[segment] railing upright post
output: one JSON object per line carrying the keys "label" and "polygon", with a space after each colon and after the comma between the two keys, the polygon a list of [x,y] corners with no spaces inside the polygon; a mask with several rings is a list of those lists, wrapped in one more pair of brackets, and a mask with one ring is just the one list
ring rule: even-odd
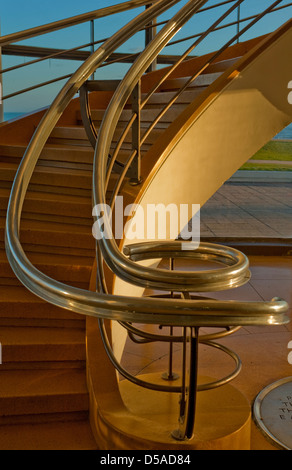
{"label": "railing upright post", "polygon": [[132,93],[132,110],[133,114],[136,114],[136,118],[132,126],[132,147],[133,151],[136,151],[136,155],[132,163],[130,171],[131,180],[131,184],[139,184],[141,181],[141,119],[141,81],[139,80],[134,89]]}
{"label": "railing upright post", "polygon": [[240,27],[241,11],[241,6],[239,5],[237,9],[237,33],[238,37],[237,38],[237,43],[241,42],[240,41]]}
{"label": "railing upright post", "polygon": [[[90,23],[90,37],[91,49],[91,53],[94,53],[94,47],[95,35],[94,24],[94,20],[91,20]],[[93,73],[91,77],[91,78],[93,81],[95,77],[95,73]]]}
{"label": "railing upright post", "polygon": [[[154,25],[156,24],[156,20],[155,20],[150,23],[150,24],[146,26],[145,33],[145,47],[152,41],[156,34],[157,30],[155,26]],[[152,62],[147,71],[148,72],[154,71],[156,69],[157,61],[158,60],[156,60]],[[151,5],[147,5],[145,8],[147,9],[151,7]]]}
{"label": "railing upright post", "polygon": [[[162,376],[163,379],[169,381],[173,381],[178,379],[179,375],[173,372],[173,343],[174,342],[170,341],[169,346],[169,363],[168,372],[163,373]],[[174,258],[170,258],[169,264],[169,268],[172,272],[174,269]],[[173,336],[174,330],[172,326],[170,326],[170,336]],[[170,297],[173,298],[174,294],[173,290],[170,293]]]}

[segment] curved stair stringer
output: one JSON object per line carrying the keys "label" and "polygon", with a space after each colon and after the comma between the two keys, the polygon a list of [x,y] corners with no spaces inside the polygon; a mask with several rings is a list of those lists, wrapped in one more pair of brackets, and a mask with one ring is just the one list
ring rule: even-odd
{"label": "curved stair stringer", "polygon": [[[169,128],[158,142],[154,144],[142,162],[143,184],[138,187],[127,185],[123,188],[124,205],[134,202],[145,208],[147,204],[198,204],[203,205],[237,169],[267,142],[292,121],[292,109],[287,100],[288,92],[287,86],[292,75],[291,64],[287,58],[292,38],[291,20],[279,30],[265,38],[225,73],[193,102]],[[204,447],[205,443],[190,441],[178,443],[171,438],[169,430],[157,419],[154,426],[150,416],[135,415],[125,401],[124,390],[117,379],[117,374],[107,355],[100,337],[97,319],[87,317],[87,374],[90,399],[90,413],[92,429],[102,449],[187,449]],[[117,322],[111,321],[108,325],[113,349],[117,360],[121,359],[127,335],[125,330]],[[112,291],[117,294],[138,296],[143,294],[143,289],[126,283],[116,277],[113,280]],[[237,447],[240,438],[234,434],[229,442],[209,442],[216,448]],[[120,247],[133,243],[125,234]],[[92,290],[95,290],[96,265],[92,275]],[[138,399],[139,387],[135,386],[134,396]],[[161,261],[156,259],[155,266]],[[150,261],[145,263],[153,265]]]}
{"label": "curved stair stringer", "polygon": [[[133,201],[141,206],[146,214],[148,204],[163,204],[167,207],[170,204],[204,205],[221,186],[253,155],[292,121],[292,108],[288,101],[288,87],[292,74],[292,65],[288,58],[292,42],[292,19],[286,24],[264,39],[241,58],[195,99],[173,123],[152,147],[142,161],[141,168],[143,183],[140,188],[128,185],[124,187],[124,206]],[[121,360],[127,335],[124,329],[114,322],[113,327],[113,347],[117,358]],[[116,276],[113,283],[113,290],[115,294],[140,296],[144,293],[142,288],[128,284]],[[148,260],[141,262],[146,266],[157,266],[161,260]],[[119,248],[133,243],[125,233]],[[196,214],[190,213],[190,218]]]}
{"label": "curved stair stringer", "polygon": [[[292,121],[292,108],[288,101],[288,87],[292,74],[292,65],[288,58],[292,42],[292,19],[281,28],[267,37],[241,58],[220,77],[196,98],[172,124],[151,148],[142,161],[141,168],[143,182],[140,187],[132,187],[129,183],[123,188],[124,206],[130,202],[134,202],[142,207],[146,213],[147,204],[171,204],[204,205],[221,186],[253,155]],[[115,276],[113,292],[127,295],[129,285]],[[120,249],[134,242],[125,235],[120,244]],[[138,287],[130,286],[131,293],[135,289],[135,296],[143,291]],[[151,260],[142,263],[151,264]]]}

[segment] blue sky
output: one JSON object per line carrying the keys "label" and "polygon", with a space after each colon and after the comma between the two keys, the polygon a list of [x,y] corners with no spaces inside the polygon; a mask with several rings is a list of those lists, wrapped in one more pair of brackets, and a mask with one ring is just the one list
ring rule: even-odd
{"label": "blue sky", "polygon": [[36,26],[79,14],[119,3],[119,0],[85,0],[81,3],[80,0],[51,0],[47,2],[41,2],[38,0],[12,0],[5,3],[5,7],[1,8],[1,25],[2,35]]}
{"label": "blue sky", "polygon": [[[74,0],[50,0],[44,3],[37,0],[9,0],[0,9],[1,34],[4,35],[61,19],[76,15],[122,2],[121,0]],[[80,62],[50,60],[30,67],[25,67],[16,72],[10,72],[5,75],[3,84],[4,94],[12,93],[15,89],[28,87],[39,81],[45,81],[51,78],[73,72],[79,66]],[[24,44],[31,44],[45,47],[68,48],[89,42],[89,23],[78,26],[25,41]],[[47,105],[53,98],[62,84],[60,81],[58,85],[48,87],[46,91],[42,88],[38,90],[4,102],[4,108],[6,112],[18,112],[29,111]],[[95,39],[101,39],[109,36],[143,8],[139,8],[117,16],[95,21]],[[292,6],[288,10],[284,10],[275,14],[271,15],[258,26],[254,35],[260,34],[274,30],[291,16]],[[186,30],[178,34],[178,38],[204,31],[204,29],[214,18],[213,13],[207,13],[191,21]],[[206,41],[202,47],[197,53],[204,53],[214,48],[214,44],[219,45],[224,42],[227,33],[228,38],[236,32],[234,27],[212,36],[212,42]],[[247,16],[255,13],[270,4],[272,0],[246,0],[245,5],[242,9],[242,15]],[[142,48],[144,37],[141,33],[126,45],[126,49],[130,52],[135,52]],[[3,68],[9,67],[19,63],[28,62],[30,58],[20,58],[3,56],[2,61]],[[125,70],[125,66],[114,66],[106,73],[117,78],[121,78]],[[168,49],[168,53],[181,53],[180,45]],[[233,21],[237,15],[233,14],[227,21]],[[105,70],[99,73],[102,79],[105,75]],[[211,0],[210,3],[218,3],[220,0]],[[282,4],[287,4],[290,0],[284,0]],[[188,0],[182,0],[183,5]],[[164,18],[169,17],[165,13]],[[243,39],[248,39],[248,35]]]}

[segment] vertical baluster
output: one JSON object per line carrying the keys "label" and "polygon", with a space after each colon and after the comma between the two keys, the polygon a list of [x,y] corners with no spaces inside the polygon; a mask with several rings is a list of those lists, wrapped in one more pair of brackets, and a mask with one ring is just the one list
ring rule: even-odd
{"label": "vertical baluster", "polygon": [[[155,25],[157,21],[155,18],[150,24],[146,26],[145,33],[145,47],[152,41],[156,34],[157,30],[157,29]],[[147,72],[151,72],[155,70],[156,70],[157,60],[154,60],[147,70]],[[144,8],[148,9],[153,5],[148,5]]]}
{"label": "vertical baluster", "polygon": [[[166,372],[162,374],[162,378],[165,380],[172,381],[176,380],[180,377],[179,376],[178,374],[173,372],[173,342],[169,342],[169,363],[168,372]],[[170,257],[170,270],[174,270],[174,259]],[[174,330],[172,326],[170,328],[170,336],[173,336],[173,332]],[[173,298],[173,291],[172,290],[169,297]]]}
{"label": "vertical baluster", "polygon": [[240,41],[240,27],[241,11],[241,6],[240,4],[237,8],[237,36],[238,34],[237,43],[241,42]]}
{"label": "vertical baluster", "polygon": [[[91,49],[91,53],[94,53],[94,49],[95,33],[94,24],[94,20],[91,20],[90,23],[90,37]],[[91,77],[92,80],[94,80],[95,76],[95,72],[94,72]]]}
{"label": "vertical baluster", "polygon": [[139,80],[134,89],[132,93],[132,110],[133,114],[136,114],[136,118],[132,126],[132,150],[136,152],[136,155],[133,161],[131,166],[130,173],[131,181],[130,179],[131,184],[139,184],[141,181],[141,144],[140,146],[141,138],[141,81]]}
{"label": "vertical baluster", "polygon": [[[198,363],[199,331],[199,327],[183,327],[183,339],[182,372],[182,393],[180,399],[179,426],[178,428],[172,432],[172,437],[179,441],[192,438],[195,424],[196,410],[198,379]],[[189,294],[183,293],[183,298],[190,298]]]}

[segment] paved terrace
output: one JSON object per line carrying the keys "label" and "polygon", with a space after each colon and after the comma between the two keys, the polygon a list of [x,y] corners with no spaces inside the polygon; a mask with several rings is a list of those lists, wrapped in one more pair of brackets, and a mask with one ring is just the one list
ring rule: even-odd
{"label": "paved terrace", "polygon": [[292,239],[292,172],[273,172],[259,171],[255,172],[239,171],[226,183],[220,189],[201,209],[201,238],[211,238],[215,237],[222,238],[259,238]]}

